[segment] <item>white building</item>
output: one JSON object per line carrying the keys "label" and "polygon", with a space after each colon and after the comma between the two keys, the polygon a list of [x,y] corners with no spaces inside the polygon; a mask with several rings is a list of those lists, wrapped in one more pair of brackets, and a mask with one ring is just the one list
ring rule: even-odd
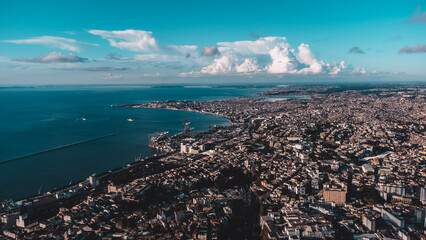
{"label": "white building", "polygon": [[364,173],[374,173],[374,168],[372,166],[368,164],[364,164],[363,166],[362,164],[362,169]]}
{"label": "white building", "polygon": [[29,224],[29,222],[28,215],[24,214],[25,215],[21,215],[17,218],[19,219],[16,219],[16,226],[24,228],[25,227]]}

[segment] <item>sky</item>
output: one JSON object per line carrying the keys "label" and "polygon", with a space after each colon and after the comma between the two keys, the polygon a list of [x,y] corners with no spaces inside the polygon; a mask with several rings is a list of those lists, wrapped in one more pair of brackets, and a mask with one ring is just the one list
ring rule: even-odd
{"label": "sky", "polygon": [[396,81],[426,81],[426,0],[352,1],[221,1],[119,1],[103,0],[95,1],[81,0],[41,1],[0,1],[0,85],[62,84],[183,83],[246,81],[313,81],[317,79],[335,81],[367,81],[388,79]]}

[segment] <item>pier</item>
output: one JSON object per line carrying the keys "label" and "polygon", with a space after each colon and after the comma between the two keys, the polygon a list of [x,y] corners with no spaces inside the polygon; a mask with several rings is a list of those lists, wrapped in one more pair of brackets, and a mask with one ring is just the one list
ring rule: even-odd
{"label": "pier", "polygon": [[82,144],[98,140],[105,138],[111,137],[119,134],[117,133],[110,133],[112,134],[105,135],[98,137],[89,139],[82,141],[76,142],[69,144],[64,145],[49,149],[26,155],[18,157],[3,161],[0,161],[0,164],[3,164],[18,160],[34,156],[50,152],[66,148]]}

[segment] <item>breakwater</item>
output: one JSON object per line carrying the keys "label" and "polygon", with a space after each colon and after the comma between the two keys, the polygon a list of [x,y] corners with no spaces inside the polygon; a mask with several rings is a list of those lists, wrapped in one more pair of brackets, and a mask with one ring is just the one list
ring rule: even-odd
{"label": "breakwater", "polygon": [[44,150],[30,154],[10,159],[4,161],[0,161],[0,164],[4,164],[10,162],[26,158],[42,154],[49,152],[66,148],[82,144],[98,140],[105,138],[111,137],[119,134],[117,133],[110,133],[112,134],[105,135],[98,137],[85,140],[64,145],[49,149],[45,150]]}

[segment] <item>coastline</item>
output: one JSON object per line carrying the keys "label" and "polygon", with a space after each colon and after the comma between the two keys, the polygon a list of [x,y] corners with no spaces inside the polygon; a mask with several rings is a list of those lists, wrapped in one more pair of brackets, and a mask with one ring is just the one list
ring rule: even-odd
{"label": "coastline", "polygon": [[[65,190],[69,190],[80,186],[89,184],[89,178],[93,176],[100,179],[104,179],[113,174],[117,174],[124,171],[129,170],[132,168],[137,167],[144,163],[147,164],[155,160],[159,160],[175,152],[167,152],[161,149],[155,147],[149,146],[147,147],[158,150],[162,152],[161,154],[154,154],[146,157],[140,160],[135,160],[125,165],[96,174],[90,175],[85,179],[81,179],[66,185],[55,187],[46,192],[25,197],[16,199],[7,198],[0,201],[0,202],[7,202],[10,200],[13,202],[18,202],[27,201],[31,198],[33,200],[39,198],[60,193]],[[134,108],[157,109],[162,109],[185,112],[193,112],[202,114],[206,114],[223,117],[227,119],[228,123],[232,124],[230,117],[225,115],[211,112],[205,112],[197,110],[192,109],[188,109],[168,108],[132,106],[124,105],[117,105],[116,107],[129,107]],[[14,159],[12,161],[33,156],[36,155],[56,150],[57,148],[50,150],[28,155]],[[81,144],[81,141],[76,144],[71,144],[64,147],[75,146],[73,145]],[[100,138],[106,137],[112,135],[116,135],[119,133],[114,133],[109,135],[103,136]],[[177,136],[183,132],[178,132],[170,137]],[[10,160],[4,162],[0,162],[0,164],[11,162]],[[201,131],[198,133],[203,133],[209,130]],[[89,140],[93,142],[93,139]]]}
{"label": "coastline", "polygon": [[227,118],[228,122],[232,123],[230,116],[229,116],[222,114],[210,112],[201,111],[193,109],[183,109],[175,108],[167,107],[169,108],[158,107],[140,106],[131,106],[121,105],[117,105],[117,107],[128,107],[135,108],[152,109],[163,109],[176,111],[189,112],[194,112],[198,113],[205,114],[213,115],[222,117]]}
{"label": "coastline", "polygon": [[[181,93],[169,88],[152,90],[147,88],[139,89],[135,92],[131,89],[123,91],[94,91],[98,88],[66,88],[64,93],[62,88],[56,87],[49,91],[24,91],[18,101],[20,108],[11,112],[10,116],[23,115],[19,123],[8,117],[4,122],[13,127],[8,130],[12,133],[21,129],[24,124],[28,124],[27,128],[19,137],[27,140],[34,146],[27,151],[31,154],[46,149],[54,148],[62,144],[68,144],[79,140],[80,131],[83,139],[88,139],[105,129],[120,133],[118,137],[104,142],[70,148],[58,151],[49,152],[44,155],[31,156],[20,161],[10,162],[3,165],[2,169],[4,173],[0,181],[5,190],[0,196],[0,202],[9,199],[24,199],[35,195],[42,185],[41,193],[50,191],[84,180],[93,173],[101,173],[131,163],[136,156],[148,157],[160,153],[153,148],[149,148],[148,135],[155,132],[170,131],[172,136],[182,130],[181,116],[184,115],[195,127],[194,133],[209,131],[216,126],[228,126],[235,123],[235,119],[213,111],[208,112],[191,109],[167,108],[162,109],[186,112],[181,114],[177,112],[155,111],[136,111],[131,108],[120,110],[112,110],[120,104],[133,103],[150,103],[158,101],[181,101],[177,99],[186,99],[197,102],[212,101],[219,101],[243,97],[254,97],[261,89],[245,89],[233,88],[224,94],[221,89],[213,88],[187,90]],[[39,112],[35,115],[29,109],[27,102],[46,105],[45,111]],[[50,109],[53,102],[64,102],[63,94],[68,96],[62,109],[55,109],[54,115]],[[16,146],[16,151],[3,152],[5,160],[13,159],[20,149]],[[37,102],[40,97],[48,94],[53,101],[45,101]],[[8,142],[21,142],[17,137],[8,140]],[[131,123],[124,121],[128,118],[136,119]],[[16,93],[8,93],[8,97],[13,98]],[[76,121],[84,117],[88,121]],[[95,104],[89,99],[97,98]],[[31,142],[40,143],[40,148]],[[4,148],[13,149],[6,144]],[[207,115],[202,116],[196,116],[200,113]],[[111,151],[116,148],[122,151]],[[107,148],[103,153],[103,145]],[[13,177],[5,177],[13,173]],[[26,179],[31,179],[28,184]],[[29,155],[23,151],[23,155]]]}

